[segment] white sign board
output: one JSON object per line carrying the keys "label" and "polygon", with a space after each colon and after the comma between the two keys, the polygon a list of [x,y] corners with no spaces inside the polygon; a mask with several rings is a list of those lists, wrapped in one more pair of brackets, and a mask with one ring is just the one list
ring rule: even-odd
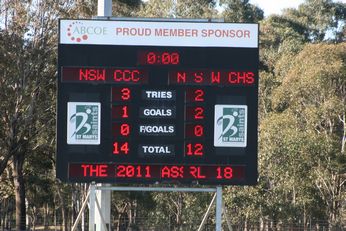
{"label": "white sign board", "polygon": [[141,21],[126,21],[82,20],[60,20],[60,44],[117,45],[132,45],[155,46],[214,47],[227,47],[254,48],[258,48],[258,24],[223,23],[177,22]]}

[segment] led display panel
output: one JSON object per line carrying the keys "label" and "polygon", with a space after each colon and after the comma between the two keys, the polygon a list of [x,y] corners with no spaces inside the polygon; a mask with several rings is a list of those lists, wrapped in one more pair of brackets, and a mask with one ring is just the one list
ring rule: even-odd
{"label": "led display panel", "polygon": [[258,86],[258,24],[251,24],[160,21],[60,20],[59,25],[58,65],[57,128],[57,144],[56,151],[57,177],[64,182],[135,183],[154,183],[224,185],[253,185],[257,183],[258,174],[257,166]]}

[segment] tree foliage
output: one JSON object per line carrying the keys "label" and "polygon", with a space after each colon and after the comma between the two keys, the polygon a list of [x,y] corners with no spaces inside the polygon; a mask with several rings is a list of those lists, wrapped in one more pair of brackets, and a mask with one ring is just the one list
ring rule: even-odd
{"label": "tree foliage", "polygon": [[[340,227],[346,218],[346,189],[346,28],[346,4],[329,0],[306,0],[296,9],[285,9],[281,15],[271,15],[265,18],[262,10],[247,0],[224,0],[220,1],[206,0],[166,0],[132,1],[118,0],[113,2],[113,15],[119,17],[182,18],[222,18],[230,22],[259,22],[260,26],[259,149],[259,184],[255,187],[226,187],[224,193],[227,210],[232,212],[232,223],[245,230],[257,227],[274,230],[284,223],[294,223],[304,226],[324,227],[320,220],[328,221],[329,228]],[[68,230],[86,195],[87,186],[79,184],[63,184],[55,180],[54,158],[55,146],[55,112],[57,44],[57,18],[89,18],[96,15],[96,1],[88,0],[48,1],[34,0],[28,1],[6,0],[0,2],[0,109],[0,221],[3,230],[13,210],[17,210],[17,229],[25,228],[25,213],[31,217],[30,225],[34,226],[38,215],[43,215],[46,226],[53,217],[61,216],[64,230]],[[134,230],[140,227],[155,227],[195,230],[212,197],[208,194],[162,193],[113,193],[112,210],[114,225],[119,230],[130,227]],[[151,218],[144,222],[141,217]],[[29,202],[26,209],[25,199]]]}
{"label": "tree foliage", "polygon": [[197,19],[206,18],[214,18],[218,15],[214,8],[215,4],[209,0],[189,0],[185,1],[179,0],[178,1],[172,0],[166,0],[162,1],[156,0],[150,0],[144,4],[139,14],[139,15],[143,17],[156,18],[193,18]]}
{"label": "tree foliage", "polygon": [[249,3],[249,0],[221,0],[220,2],[223,7],[225,7],[225,9],[222,15],[225,20],[225,21],[232,22],[257,22],[261,21],[264,17],[264,13],[262,9],[261,9],[256,6]]}

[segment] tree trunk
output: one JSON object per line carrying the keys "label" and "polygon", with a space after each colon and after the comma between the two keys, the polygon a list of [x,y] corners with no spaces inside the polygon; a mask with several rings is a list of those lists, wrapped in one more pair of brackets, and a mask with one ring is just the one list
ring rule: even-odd
{"label": "tree trunk", "polygon": [[264,219],[261,215],[259,225],[259,231],[264,231],[265,225]]}
{"label": "tree trunk", "polygon": [[54,212],[53,210],[54,216],[54,231],[57,231],[57,212],[55,207],[55,203],[54,206]]}
{"label": "tree trunk", "polygon": [[67,219],[67,215],[65,207],[65,204],[62,204],[61,210],[63,223],[63,231],[67,231],[67,225],[68,227],[67,221],[68,223]]}
{"label": "tree trunk", "polygon": [[7,221],[6,216],[7,218],[8,210],[8,206],[9,202],[8,199],[3,199],[1,207],[2,214],[0,220],[1,218],[1,226],[2,230],[5,230]]}
{"label": "tree trunk", "polygon": [[20,154],[15,154],[13,157],[13,161],[12,165],[13,169],[13,179],[15,191],[16,209],[16,230],[19,231],[26,230],[26,216],[25,195],[25,188],[23,174],[24,154],[22,153],[18,153]]}
{"label": "tree trunk", "polygon": [[65,203],[62,204],[62,210],[61,208],[63,223],[62,221],[63,225],[63,231],[68,231],[68,211],[66,207],[65,208]]}
{"label": "tree trunk", "polygon": [[48,230],[48,225],[49,227],[48,221],[49,211],[49,207],[48,203],[46,203],[44,209],[44,218],[43,216],[44,222],[44,229],[47,230]]}
{"label": "tree trunk", "polygon": [[57,191],[57,194],[60,201],[60,206],[61,210],[62,220],[63,225],[62,227],[62,231],[67,231],[67,216],[65,208],[65,202],[62,196],[62,194],[59,188]]}
{"label": "tree trunk", "polygon": [[306,231],[307,231],[307,217],[305,208],[305,204],[304,206],[303,219],[303,230]]}

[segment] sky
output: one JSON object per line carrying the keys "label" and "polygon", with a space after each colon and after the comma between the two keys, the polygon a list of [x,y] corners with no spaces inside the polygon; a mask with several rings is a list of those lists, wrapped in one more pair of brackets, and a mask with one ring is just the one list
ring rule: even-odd
{"label": "sky", "polygon": [[[271,14],[279,14],[283,13],[280,11],[285,8],[297,8],[300,4],[304,2],[304,0],[250,0],[250,3],[256,5],[263,10],[264,10],[264,15],[267,16]],[[346,0],[337,0],[333,2],[342,2],[346,3]]]}
{"label": "sky", "polygon": [[264,11],[265,16],[267,16],[271,14],[281,14],[281,10],[285,8],[297,8],[298,6],[299,5],[305,1],[303,0],[250,0],[250,3],[256,5]]}

